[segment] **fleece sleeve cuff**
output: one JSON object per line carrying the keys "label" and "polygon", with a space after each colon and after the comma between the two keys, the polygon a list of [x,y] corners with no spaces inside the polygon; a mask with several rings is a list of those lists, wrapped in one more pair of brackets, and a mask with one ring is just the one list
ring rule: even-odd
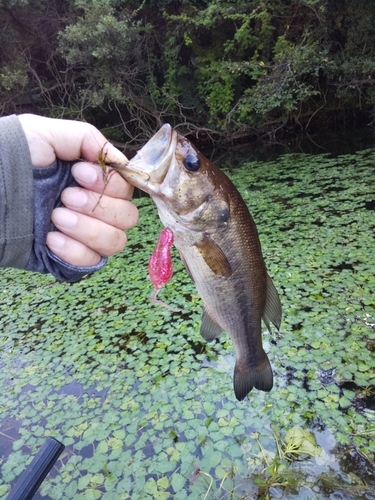
{"label": "fleece sleeve cuff", "polygon": [[54,208],[62,206],[60,197],[62,192],[65,188],[78,185],[72,175],[71,170],[73,163],[64,161],[57,159],[51,166],[44,168],[33,168],[35,197],[34,206],[34,240],[31,254],[25,269],[37,271],[41,273],[49,273],[59,280],[69,282],[73,282],[77,281],[85,275],[101,269],[107,262],[107,258],[102,257],[98,265],[86,267],[79,267],[73,266],[65,262],[52,253],[46,245],[47,232],[56,230],[51,220],[51,215]]}

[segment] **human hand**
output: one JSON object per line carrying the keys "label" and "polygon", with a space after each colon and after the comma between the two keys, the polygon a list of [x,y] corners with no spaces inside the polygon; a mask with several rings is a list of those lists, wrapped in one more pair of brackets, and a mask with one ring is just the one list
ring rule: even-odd
{"label": "human hand", "polygon": [[[62,192],[61,199],[65,207],[57,208],[53,211],[51,218],[58,231],[48,233],[46,243],[52,252],[67,263],[76,266],[93,266],[99,263],[101,256],[109,256],[122,250],[126,245],[127,238],[124,231],[134,226],[138,219],[138,210],[130,201],[134,188],[115,172],[109,174],[107,186],[105,186],[101,166],[82,162],[72,166],[72,174],[81,187],[69,187]],[[101,150],[109,162],[126,164],[126,157],[106,140],[104,136],[92,125],[82,122],[48,118],[35,115],[24,114],[18,116],[26,136],[33,166],[41,168],[51,165],[56,157],[66,161],[81,159],[96,163]],[[105,187],[105,190],[98,205],[96,205]]]}

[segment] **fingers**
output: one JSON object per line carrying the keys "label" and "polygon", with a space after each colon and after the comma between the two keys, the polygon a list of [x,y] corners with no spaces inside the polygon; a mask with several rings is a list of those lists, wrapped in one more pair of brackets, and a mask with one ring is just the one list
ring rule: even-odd
{"label": "fingers", "polygon": [[[102,221],[73,211],[67,208],[56,208],[52,214],[52,220],[57,229],[65,236],[70,237],[64,242],[60,237],[60,240],[63,244],[61,248],[56,248],[56,243],[52,249],[51,242],[51,238],[55,238],[52,243],[57,242],[57,236],[47,237],[47,244],[53,253],[62,259],[72,264],[77,261],[77,256],[69,253],[72,247],[70,240],[75,240],[88,248],[88,256],[91,256],[93,251],[102,256],[109,256],[121,251],[125,248],[127,239],[123,230],[114,227]],[[82,262],[82,251],[81,249],[78,260]],[[81,248],[79,244],[76,248]],[[83,266],[89,264],[79,264]]]}
{"label": "fingers", "polygon": [[125,230],[134,226],[138,220],[138,211],[134,204],[129,201],[133,191],[133,187],[128,184],[120,175],[113,171],[109,173],[107,187],[103,178],[103,173],[100,167],[96,165],[85,163],[77,163],[72,168],[72,173],[76,180],[84,187],[89,189],[84,189],[77,187],[67,188],[62,192],[61,199],[65,206],[75,211],[89,216],[95,219],[101,220],[106,223],[120,229]]}
{"label": "fingers", "polygon": [[107,180],[107,185],[105,185],[103,169],[98,165],[82,162],[80,163],[76,163],[72,168],[72,175],[80,185],[98,193],[103,193],[104,189],[106,195],[118,198],[121,198],[129,200],[133,193],[134,187],[128,183],[116,172],[112,170],[108,171]]}
{"label": "fingers", "polygon": [[99,253],[93,250],[82,243],[60,232],[56,231],[47,234],[46,244],[53,253],[64,261],[74,266],[81,267],[86,267],[98,265],[102,257]]}
{"label": "fingers", "polygon": [[137,223],[138,219],[138,209],[134,204],[127,200],[119,198],[115,198],[97,193],[77,187],[71,187],[64,190],[61,196],[61,200],[66,207],[74,211],[88,216],[94,219],[100,220],[116,228],[123,230],[129,229]]}
{"label": "fingers", "polygon": [[56,157],[68,161],[83,159],[93,162],[98,162],[100,151],[109,163],[115,163],[126,164],[127,160],[125,156],[111,144],[107,141],[103,134],[93,126],[88,123],[70,120],[65,120],[49,118],[30,114],[21,114],[18,117],[23,128],[29,147],[33,167],[46,167],[52,164]]}
{"label": "fingers", "polygon": [[101,256],[110,256],[124,249],[127,239],[124,231],[134,226],[138,220],[138,210],[134,204],[129,201],[134,188],[115,172],[109,175],[107,185],[105,183],[102,170],[100,166],[87,163],[77,163],[72,168],[72,174],[82,187],[68,187],[61,193],[61,200],[66,208],[58,208],[54,210],[51,217],[54,224],[60,232],[49,233],[47,237],[47,245],[53,253],[69,264],[82,267],[95,265],[99,263]]}

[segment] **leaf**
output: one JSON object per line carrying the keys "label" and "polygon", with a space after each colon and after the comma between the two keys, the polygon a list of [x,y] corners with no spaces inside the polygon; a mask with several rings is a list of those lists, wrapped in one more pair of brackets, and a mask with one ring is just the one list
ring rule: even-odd
{"label": "leaf", "polygon": [[266,486],[266,482],[259,476],[256,476],[254,479],[254,483],[258,485],[259,486],[263,487]]}
{"label": "leaf", "polygon": [[157,491],[155,495],[155,500],[169,500],[170,498],[170,494],[167,492],[165,492]]}
{"label": "leaf", "polygon": [[76,493],[78,488],[78,484],[76,480],[72,480],[64,490],[65,495],[69,498],[73,498]]}
{"label": "leaf", "polygon": [[210,416],[215,412],[215,405],[213,403],[209,402],[204,402],[203,405],[204,408],[206,413]]}
{"label": "leaf", "polygon": [[84,490],[88,485],[91,481],[92,477],[92,474],[89,473],[81,477],[78,482],[78,489],[80,490]]}
{"label": "leaf", "polygon": [[121,440],[122,441],[124,440],[126,436],[125,431],[124,429],[119,429],[121,430],[116,430],[113,432],[113,436],[117,439]]}
{"label": "leaf", "polygon": [[108,450],[108,445],[107,441],[103,440],[105,441],[100,441],[96,449],[98,453],[106,454]]}
{"label": "leaf", "polygon": [[158,479],[157,482],[158,487],[162,488],[163,489],[167,489],[169,486],[169,480],[167,476],[163,476],[163,477]]}
{"label": "leaf", "polygon": [[149,478],[151,479],[148,479],[144,486],[143,491],[153,496],[154,498],[157,491],[157,485],[156,481],[153,478]]}
{"label": "leaf", "polygon": [[186,480],[185,477],[178,473],[174,473],[171,477],[170,482],[173,489],[175,493],[177,493],[181,491],[185,485],[186,484]]}
{"label": "leaf", "polygon": [[87,489],[84,494],[84,496],[85,500],[95,500],[99,498],[100,498],[101,494],[99,491],[92,489]]}
{"label": "leaf", "polygon": [[16,451],[23,447],[25,443],[24,439],[20,439],[13,442],[13,450]]}
{"label": "leaf", "polygon": [[2,484],[4,485],[0,485],[0,495],[5,495],[8,491],[9,487],[10,486]]}
{"label": "leaf", "polygon": [[349,408],[352,404],[352,403],[349,399],[344,396],[342,396],[339,400],[340,407],[344,409]]}
{"label": "leaf", "polygon": [[133,486],[133,483],[131,478],[129,477],[125,477],[124,479],[120,480],[118,484],[116,489],[118,493],[128,493],[132,490]]}
{"label": "leaf", "polygon": [[211,468],[213,468],[217,466],[220,462],[222,458],[222,453],[218,451],[214,451],[209,455],[208,460]]}

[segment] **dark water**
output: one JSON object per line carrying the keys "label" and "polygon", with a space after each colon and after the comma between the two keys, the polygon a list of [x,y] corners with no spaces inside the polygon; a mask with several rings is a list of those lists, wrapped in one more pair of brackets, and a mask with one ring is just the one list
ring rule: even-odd
{"label": "dark water", "polygon": [[323,130],[318,133],[298,135],[285,139],[279,141],[267,142],[260,141],[243,145],[237,145],[230,148],[226,148],[222,150],[218,148],[202,150],[207,157],[211,159],[220,166],[236,167],[246,161],[273,161],[281,155],[293,153],[316,154],[328,154],[334,157],[339,155],[352,154],[358,151],[374,147],[375,145],[375,127],[364,126],[360,128],[348,131],[349,130]]}

